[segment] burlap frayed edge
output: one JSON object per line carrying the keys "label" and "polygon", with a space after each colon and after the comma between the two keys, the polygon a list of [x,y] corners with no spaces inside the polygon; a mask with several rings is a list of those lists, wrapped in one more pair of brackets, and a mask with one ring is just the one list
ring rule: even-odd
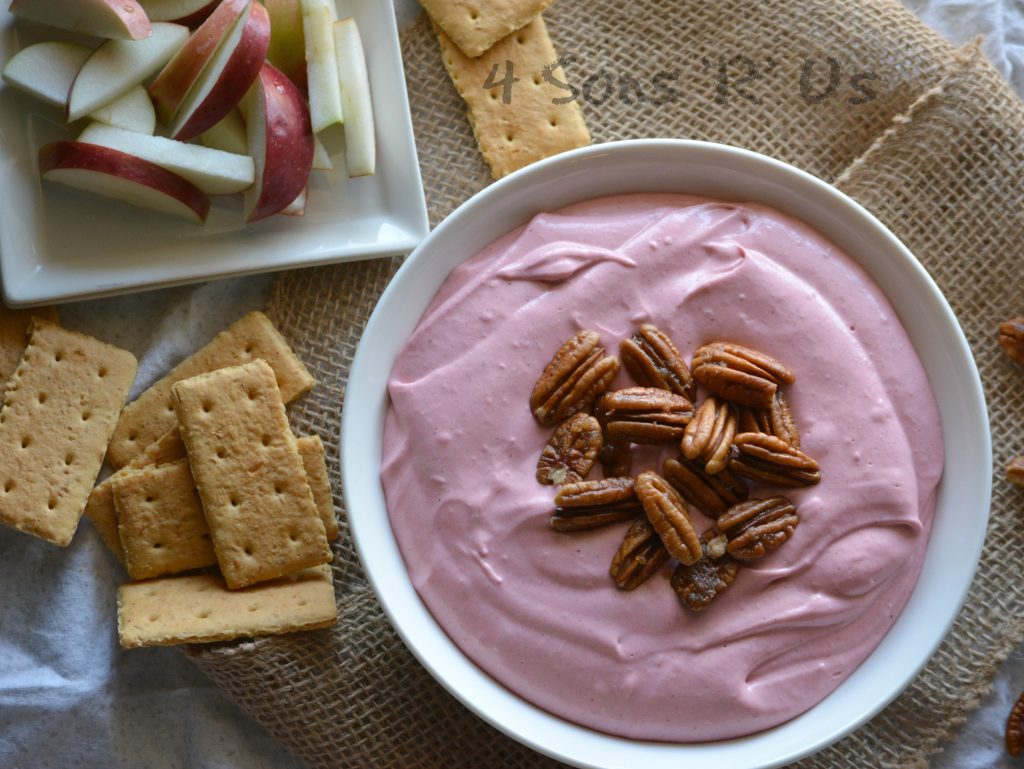
{"label": "burlap frayed edge", "polygon": [[[955,70],[946,75],[938,84],[928,89],[915,99],[905,112],[894,117],[891,123],[869,146],[862,154],[849,163],[833,182],[834,186],[840,187],[855,173],[872,159],[875,154],[879,153],[898,131],[911,122],[916,114],[944,94],[946,82],[957,74]],[[984,55],[981,49],[983,38],[978,36],[955,52],[954,57],[955,66],[959,68],[967,68]]]}

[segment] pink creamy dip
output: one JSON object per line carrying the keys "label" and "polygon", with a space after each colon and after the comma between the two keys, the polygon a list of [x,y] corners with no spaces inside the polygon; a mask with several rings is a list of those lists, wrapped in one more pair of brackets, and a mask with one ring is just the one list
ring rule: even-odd
{"label": "pink creamy dip", "polygon": [[[679,196],[634,195],[599,199],[540,216],[501,238],[451,273],[400,354],[388,385],[392,404],[386,418],[382,478],[393,529],[417,592],[454,642],[487,673],[530,702],[578,724],[629,738],[687,742],[733,738],[777,725],[811,707],[836,688],[878,644],[907,601],[921,568],[944,464],[939,412],[918,358],[887,299],[860,267],[810,227],[767,207]],[[575,534],[558,534],[547,528],[554,490],[534,481],[536,461],[551,432],[533,420],[527,401],[536,378],[560,344],[581,328],[597,329],[609,354],[644,321],[666,330],[688,358],[699,345],[717,339],[735,340],[777,357],[798,374],[786,392],[802,435],[802,448],[821,463],[822,483],[807,489],[784,491],[797,505],[802,521],[788,544],[741,571],[734,585],[699,615],[681,607],[667,581],[674,563],[633,592],[620,592],[607,573],[626,524]],[[678,447],[635,449],[634,473],[659,464]],[[701,531],[712,523],[694,511],[693,519]],[[614,387],[633,384],[623,370]]]}

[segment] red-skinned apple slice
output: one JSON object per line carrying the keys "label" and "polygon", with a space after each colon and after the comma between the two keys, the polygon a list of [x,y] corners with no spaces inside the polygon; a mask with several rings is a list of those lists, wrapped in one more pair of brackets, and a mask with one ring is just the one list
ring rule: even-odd
{"label": "red-skinned apple slice", "polygon": [[122,96],[161,68],[188,39],[188,29],[180,25],[161,22],[153,24],[153,34],[147,39],[135,41],[109,40],[96,49],[82,67],[75,79],[68,96],[67,115],[69,122],[79,119]]}
{"label": "red-skinned apple slice", "polygon": [[191,28],[195,28],[211,15],[218,6],[222,0],[139,0],[151,22],[158,21],[169,21],[187,26]]}
{"label": "red-skinned apple slice", "polygon": [[14,15],[67,30],[113,39],[139,40],[149,37],[152,31],[149,18],[137,0],[13,0],[9,10]]}
{"label": "red-skinned apple slice", "polygon": [[300,0],[264,0],[271,23],[271,39],[267,57],[271,64],[279,69],[305,94],[307,87],[307,67],[305,57],[305,42],[303,28],[303,19]]}
{"label": "red-skinned apple slice", "polygon": [[247,111],[246,122],[250,154],[256,165],[256,183],[246,191],[244,208],[247,222],[252,222],[282,211],[293,202],[307,185],[313,157],[314,145],[309,111],[297,87],[281,72],[269,64],[264,64],[246,100]]}
{"label": "red-skinned apple slice", "polygon": [[185,218],[196,223],[204,222],[211,204],[209,198],[194,185],[177,175],[145,160],[109,148],[78,142],[59,141],[44,145],[39,152],[39,168],[43,179],[54,181],[139,206]]}
{"label": "red-skinned apple slice", "polygon": [[243,23],[242,17],[251,0],[225,0],[189,38],[185,44],[168,63],[149,87],[149,93],[161,123],[168,124],[174,116],[180,105],[236,24]]}
{"label": "red-skinned apple slice", "polygon": [[236,36],[237,29],[233,29],[183,101],[169,131],[173,138],[182,141],[196,137],[217,123],[237,105],[257,77],[264,62],[269,45],[270,31],[269,17],[263,5],[252,1],[241,33]]}

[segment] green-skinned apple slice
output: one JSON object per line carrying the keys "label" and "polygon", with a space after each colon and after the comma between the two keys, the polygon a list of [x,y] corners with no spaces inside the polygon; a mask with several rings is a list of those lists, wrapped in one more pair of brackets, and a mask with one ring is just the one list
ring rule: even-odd
{"label": "green-skinned apple slice", "polygon": [[151,24],[146,12],[136,0],[13,0],[9,10],[14,15],[67,30],[112,39],[139,40],[146,38],[151,34]]}
{"label": "green-skinned apple slice", "polygon": [[178,216],[201,224],[209,213],[210,199],[194,185],[181,177],[148,161],[109,148],[77,142],[60,141],[44,145],[39,152],[39,166],[42,179],[57,182],[142,207]]}
{"label": "green-skinned apple slice", "polygon": [[244,208],[246,221],[250,222],[265,218],[281,211],[290,205],[307,185],[313,157],[314,145],[309,113],[306,104],[296,86],[281,72],[267,62],[262,68],[245,101],[247,112],[245,116],[250,154],[255,162],[256,172],[255,184],[245,192]]}
{"label": "green-skinned apple slice", "polygon": [[96,49],[82,67],[72,85],[67,102],[67,117],[70,122],[85,116],[118,98],[159,70],[187,40],[189,33],[187,27],[163,22],[152,24],[152,36],[143,40],[109,40]]}
{"label": "green-skinned apple slice", "polygon": [[344,121],[341,99],[332,26],[337,17],[333,0],[301,0],[307,71],[307,86],[313,130],[317,133],[330,126]]}
{"label": "green-skinned apple slice", "polygon": [[303,28],[303,18],[300,0],[264,0],[271,23],[271,39],[267,59],[297,85],[302,92],[307,92],[307,76],[305,56],[305,42]]}
{"label": "green-skinned apple slice", "polygon": [[347,18],[334,23],[333,27],[343,111],[346,119],[344,124],[347,168],[350,177],[372,175],[375,171],[375,133],[372,102],[364,51],[354,18]]}

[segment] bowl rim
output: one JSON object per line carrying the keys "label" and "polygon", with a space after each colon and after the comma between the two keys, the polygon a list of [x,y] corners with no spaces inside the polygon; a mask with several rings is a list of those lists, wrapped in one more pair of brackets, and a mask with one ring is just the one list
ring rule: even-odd
{"label": "bowl rim", "polygon": [[[756,760],[759,767],[778,766],[817,752],[848,734],[873,717],[908,686],[948,634],[964,602],[978,564],[986,532],[991,500],[992,447],[988,416],[980,377],[964,333],[943,294],[919,261],[889,229],[852,198],[818,178],[787,163],[749,150],[715,143],[675,139],[640,139],[592,145],[542,160],[493,183],[461,204],[414,250],[383,292],[367,323],[354,356],[346,389],[346,400],[361,404],[359,410],[343,408],[341,417],[342,483],[353,540],[369,581],[391,623],[409,649],[438,682],[471,711],[507,735],[541,753],[577,766],[599,769],[624,765],[619,758],[640,759],[640,750],[649,769],[715,760],[721,768],[751,766],[745,745],[757,746],[768,736],[787,730],[829,701],[877,655],[922,589],[929,553],[933,550],[950,464],[951,440],[946,439],[947,468],[942,479],[934,524],[921,572],[905,607],[877,647],[840,686],[819,703],[793,719],[759,733],[730,740],[699,743],[662,743],[617,737],[572,723],[541,709],[497,683],[452,643],[414,591],[399,552],[399,575],[382,567],[378,547],[384,545],[389,563],[397,551],[380,481],[380,437],[384,425],[379,399],[387,404],[386,379],[371,373],[369,361],[379,337],[395,333],[387,313],[438,247],[468,220],[479,217],[505,197],[558,177],[597,167],[605,160],[668,154],[676,160],[692,156],[726,166],[742,164],[746,173],[783,180],[790,191],[819,199],[851,223],[867,228],[878,243],[898,258],[898,267],[920,290],[933,324],[947,337],[949,361],[965,376],[956,384],[962,391],[963,418],[978,429],[965,437],[970,445],[972,486],[966,494],[976,519],[966,539],[961,538],[956,590],[945,593],[945,612],[928,614],[939,621],[928,635],[919,637],[914,660],[888,676],[873,704],[812,737],[777,740],[774,754]],[[531,717],[509,716],[502,706],[524,705]],[[561,206],[607,193],[567,199]],[[527,220],[495,232],[494,240]],[[898,314],[897,301],[882,289]],[[871,274],[857,254],[848,254]],[[595,746],[579,747],[582,736]],[[945,424],[948,415],[940,406],[940,417]]]}

